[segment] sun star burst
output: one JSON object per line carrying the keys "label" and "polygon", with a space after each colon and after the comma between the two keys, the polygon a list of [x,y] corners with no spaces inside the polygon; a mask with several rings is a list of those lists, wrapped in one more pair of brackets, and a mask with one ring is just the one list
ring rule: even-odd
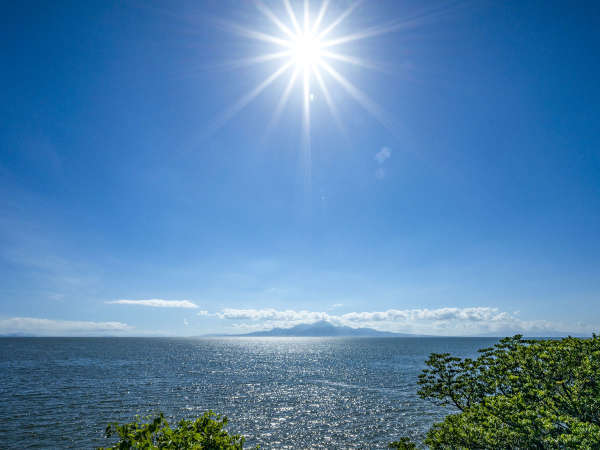
{"label": "sun star burst", "polygon": [[315,14],[311,15],[310,0],[299,1],[294,4],[302,7],[302,16],[298,15],[290,0],[282,0],[282,8],[277,14],[266,3],[256,0],[257,8],[270,22],[276,32],[250,28],[237,24],[224,24],[230,30],[249,39],[265,43],[273,47],[273,52],[244,59],[238,62],[244,65],[256,64],[281,60],[282,64],[269,76],[220,115],[214,123],[214,128],[218,128],[245,107],[278,79],[289,73],[289,78],[267,128],[267,133],[276,126],[281,115],[287,104],[294,86],[300,83],[303,97],[302,108],[303,147],[310,163],[310,133],[311,103],[314,98],[313,83],[319,90],[338,128],[344,134],[344,128],[333,98],[328,87],[328,83],[336,83],[365,110],[385,126],[389,124],[387,114],[361,90],[346,78],[336,64],[348,64],[371,69],[378,69],[377,65],[355,56],[344,53],[338,48],[348,49],[349,43],[397,30],[402,26],[402,22],[397,21],[381,26],[343,35],[335,35],[341,25],[357,8],[363,1],[357,0],[346,9],[334,15],[333,20],[326,20],[330,14],[329,0],[323,0]]}

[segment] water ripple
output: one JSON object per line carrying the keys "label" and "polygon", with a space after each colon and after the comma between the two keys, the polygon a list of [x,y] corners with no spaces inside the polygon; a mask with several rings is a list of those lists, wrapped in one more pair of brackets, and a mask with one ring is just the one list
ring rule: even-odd
{"label": "water ripple", "polygon": [[164,339],[160,338],[8,338],[0,340],[0,398],[4,407],[0,410],[0,440],[4,448],[92,448],[111,443],[102,436],[107,422],[132,420],[136,414],[144,416],[163,411],[169,419],[194,418],[209,408],[230,417],[230,431],[245,434],[249,446],[260,444],[262,448],[383,448],[391,441],[405,435],[420,440],[431,423],[443,417],[445,412],[418,398],[416,380],[429,353],[449,351],[459,355],[473,355],[477,348],[489,346],[493,339],[388,338],[384,339],[292,338]]}

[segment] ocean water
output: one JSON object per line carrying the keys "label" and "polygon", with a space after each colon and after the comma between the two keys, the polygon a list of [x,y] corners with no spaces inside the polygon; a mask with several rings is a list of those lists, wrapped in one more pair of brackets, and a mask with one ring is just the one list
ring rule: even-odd
{"label": "ocean water", "polygon": [[491,346],[497,339],[489,338],[210,338],[202,339],[148,338],[1,338],[0,343],[0,448],[93,448],[112,443],[103,436],[107,422],[131,421],[136,414],[144,416],[162,411],[168,419],[193,418],[210,409],[229,416],[229,430],[246,436],[248,447],[258,444],[263,448],[382,448],[403,435],[421,440],[429,426],[449,412],[417,397],[417,378],[430,352],[450,352],[459,356],[474,356],[478,348]]}

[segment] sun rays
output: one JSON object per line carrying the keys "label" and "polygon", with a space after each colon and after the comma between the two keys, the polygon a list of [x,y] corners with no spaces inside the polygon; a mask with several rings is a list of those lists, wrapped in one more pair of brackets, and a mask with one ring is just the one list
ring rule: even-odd
{"label": "sun rays", "polygon": [[369,69],[378,69],[377,65],[351,54],[351,43],[400,29],[401,22],[388,23],[382,26],[340,33],[345,21],[354,13],[363,2],[358,0],[342,11],[333,11],[328,0],[322,0],[314,10],[310,8],[314,5],[308,0],[293,3],[289,0],[283,0],[275,10],[272,4],[257,0],[255,4],[259,13],[265,17],[271,25],[269,30],[252,28],[244,25],[228,23],[222,24],[230,31],[252,41],[257,41],[268,46],[268,53],[247,56],[237,62],[240,67],[276,61],[282,62],[275,71],[218,116],[212,124],[213,131],[222,126],[280,78],[288,77],[266,128],[267,135],[276,127],[294,89],[301,88],[302,98],[302,146],[308,163],[310,164],[311,131],[311,104],[316,93],[320,94],[340,132],[344,133],[344,126],[330,88],[334,83],[380,123],[387,127],[390,123],[388,115],[365,93],[343,75],[343,65],[349,65]]}

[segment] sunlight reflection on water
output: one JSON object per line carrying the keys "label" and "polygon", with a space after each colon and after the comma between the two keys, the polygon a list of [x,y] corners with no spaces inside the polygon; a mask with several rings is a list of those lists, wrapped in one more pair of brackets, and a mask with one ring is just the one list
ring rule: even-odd
{"label": "sunlight reflection on water", "polygon": [[230,417],[230,431],[246,434],[248,445],[260,444],[262,448],[351,447],[384,447],[391,441],[406,435],[419,440],[432,422],[441,418],[445,412],[416,396],[417,378],[429,353],[449,351],[459,355],[473,355],[478,348],[488,346],[494,339],[462,338],[262,338],[177,339],[155,338],[26,338],[0,340],[0,394],[4,407],[0,412],[0,440],[10,448],[41,448],[56,447],[89,448],[108,444],[102,433],[108,421],[131,421],[136,414],[149,415],[162,410],[169,419],[194,418],[209,408]]}

